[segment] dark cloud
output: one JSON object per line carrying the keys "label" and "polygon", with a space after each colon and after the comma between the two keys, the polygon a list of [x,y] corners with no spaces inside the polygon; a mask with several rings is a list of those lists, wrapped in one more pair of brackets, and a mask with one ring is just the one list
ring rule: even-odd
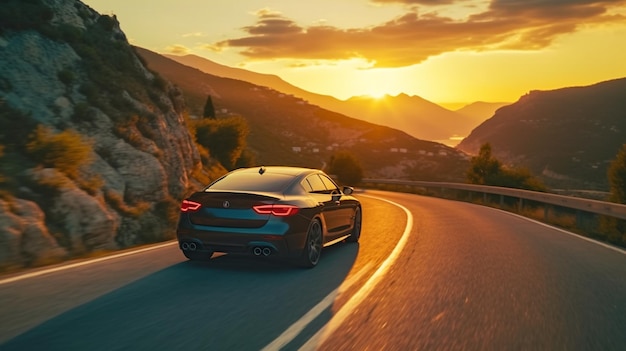
{"label": "dark cloud", "polygon": [[[486,11],[472,16],[462,21],[440,16],[434,13],[420,15],[416,9],[383,24],[365,28],[342,29],[324,25],[303,27],[278,13],[263,11],[259,13],[257,24],[243,28],[249,35],[241,38],[226,40],[213,45],[220,47],[240,48],[243,55],[253,59],[273,59],[280,58],[337,60],[341,59],[362,58],[374,63],[375,67],[401,67],[420,63],[429,57],[456,50],[474,50],[478,51],[500,49],[534,50],[547,47],[559,36],[576,31],[580,24],[588,24],[624,21],[623,15],[607,16],[607,10],[613,6],[625,5],[626,0],[494,0]],[[407,4],[444,4],[448,0],[403,0]],[[391,0],[375,0],[379,2],[391,2]]]}

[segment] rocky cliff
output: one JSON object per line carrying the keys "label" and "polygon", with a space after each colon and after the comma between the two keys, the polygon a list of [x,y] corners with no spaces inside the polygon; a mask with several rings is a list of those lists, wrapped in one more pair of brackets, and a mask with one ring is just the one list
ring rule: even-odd
{"label": "rocky cliff", "polygon": [[142,243],[159,241],[173,237],[179,202],[194,184],[192,173],[201,171],[200,156],[182,118],[185,106],[180,91],[148,69],[129,44],[115,17],[101,15],[79,1],[71,0],[41,0],[37,1],[4,1],[0,14],[0,267],[33,265],[103,250],[115,249]]}

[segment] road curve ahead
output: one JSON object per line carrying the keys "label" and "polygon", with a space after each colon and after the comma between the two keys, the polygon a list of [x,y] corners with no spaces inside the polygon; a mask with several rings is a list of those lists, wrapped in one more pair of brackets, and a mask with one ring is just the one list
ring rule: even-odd
{"label": "road curve ahead", "polygon": [[15,281],[0,280],[0,351],[19,350],[403,350],[625,350],[626,340],[626,256],[623,251],[613,250],[507,213],[471,204],[407,194],[371,191],[358,195],[363,204],[364,226],[360,244],[345,243],[325,249],[319,266],[307,271],[284,263],[219,257],[206,264],[186,261],[174,243],[147,251]]}
{"label": "road curve ahead", "polygon": [[360,303],[337,330],[311,342],[303,349],[344,350],[626,350],[626,254],[620,250],[613,250],[508,213],[476,205],[414,195],[370,192],[406,206],[413,214],[415,223],[411,239],[400,258],[377,289]]}

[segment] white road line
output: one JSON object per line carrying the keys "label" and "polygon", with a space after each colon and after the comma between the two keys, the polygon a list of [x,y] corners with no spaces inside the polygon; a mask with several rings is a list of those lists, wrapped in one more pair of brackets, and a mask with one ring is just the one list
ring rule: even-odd
{"label": "white road line", "polygon": [[366,272],[370,270],[371,263],[368,263],[355,274],[334,290],[303,316],[272,342],[263,348],[262,351],[270,351],[279,350],[297,337],[304,328],[328,308],[332,305],[338,295],[350,288],[353,284],[361,278]]}
{"label": "white road line", "polygon": [[93,264],[100,262],[149,251],[177,244],[177,241],[173,241],[132,251],[129,251],[113,255],[66,265],[65,265],[24,274],[0,280],[0,285],[6,284],[51,273],[57,272],[82,266]]}
{"label": "white road line", "polygon": [[407,222],[403,234],[393,251],[364,285],[360,290],[353,295],[350,299],[331,319],[326,325],[322,328],[298,350],[302,351],[314,350],[320,345],[324,343],[327,338],[331,335],[358,306],[373,290],[390,268],[392,264],[396,261],[408,241],[413,225],[413,217],[410,211],[405,207],[397,203],[378,197],[367,195],[358,195],[377,199],[383,201],[387,202],[400,208],[407,214]]}

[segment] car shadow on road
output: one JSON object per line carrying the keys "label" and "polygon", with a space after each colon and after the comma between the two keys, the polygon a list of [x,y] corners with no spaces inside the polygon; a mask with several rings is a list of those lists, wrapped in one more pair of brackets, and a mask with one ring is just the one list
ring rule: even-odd
{"label": "car shadow on road", "polygon": [[56,316],[1,345],[0,350],[13,350],[40,349],[43,344],[46,350],[93,350],[150,349],[169,350],[182,349],[205,350],[258,350],[273,340],[342,284],[350,272],[359,252],[359,245],[345,243],[324,249],[320,262],[314,269],[303,269],[286,262],[222,256],[207,262],[184,261],[151,274]]}

